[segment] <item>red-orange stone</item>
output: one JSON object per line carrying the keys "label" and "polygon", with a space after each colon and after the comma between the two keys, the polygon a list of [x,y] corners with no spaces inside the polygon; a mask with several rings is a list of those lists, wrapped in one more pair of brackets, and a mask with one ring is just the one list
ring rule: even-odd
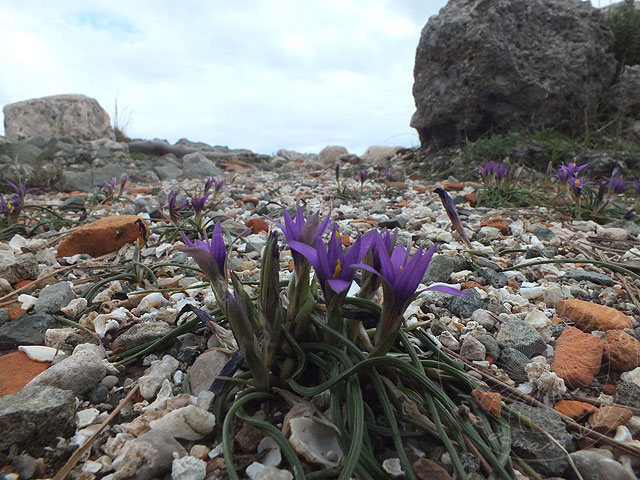
{"label": "red-orange stone", "polygon": [[592,413],[596,411],[597,407],[588,403],[584,402],[577,401],[571,400],[559,400],[553,408],[560,413],[565,415],[575,420]]}
{"label": "red-orange stone", "polygon": [[621,330],[611,330],[606,333],[606,343],[604,353],[610,364],[611,369],[620,373],[629,371],[634,369],[640,365],[640,342],[630,335]]}
{"label": "red-orange stone", "polygon": [[0,396],[16,393],[22,390],[26,385],[30,381],[50,366],[50,362],[37,362],[32,360],[23,352],[14,352],[0,357]]}
{"label": "red-orange stone", "polygon": [[84,253],[96,257],[117,251],[125,244],[135,242],[140,236],[139,226],[135,222],[141,218],[134,215],[124,215],[120,216],[109,216],[78,228],[65,238],[59,246],[57,251],[58,257],[66,257]]}
{"label": "red-orange stone", "polygon": [[500,393],[494,392],[486,392],[478,389],[474,389],[471,393],[474,400],[477,405],[483,410],[497,417],[501,416],[500,415],[501,409],[501,397]]}
{"label": "red-orange stone", "polygon": [[551,368],[569,386],[575,388],[585,388],[590,385],[600,368],[604,344],[600,339],[590,334],[583,332],[576,328],[568,326],[558,338],[553,362]]}
{"label": "red-orange stone", "polygon": [[264,219],[251,219],[246,222],[246,226],[252,230],[252,233],[256,234],[260,232],[269,232],[269,225]]}
{"label": "red-orange stone", "polygon": [[558,315],[566,317],[573,321],[577,327],[584,331],[603,330],[601,331],[614,330],[621,330],[625,328],[632,328],[633,324],[630,318],[621,312],[611,307],[575,299],[565,299],[558,302],[556,306],[556,310]]}

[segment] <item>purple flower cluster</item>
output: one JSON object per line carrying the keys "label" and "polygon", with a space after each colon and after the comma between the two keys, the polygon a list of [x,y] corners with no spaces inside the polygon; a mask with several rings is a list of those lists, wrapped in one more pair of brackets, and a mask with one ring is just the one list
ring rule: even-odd
{"label": "purple flower cluster", "polygon": [[203,195],[207,195],[211,188],[213,187],[214,191],[214,196],[217,195],[222,188],[225,183],[225,179],[217,180],[213,177],[211,177],[205,181]]}
{"label": "purple flower cluster", "polygon": [[7,200],[0,196],[0,213],[14,221],[17,219],[21,212],[24,205],[24,198],[28,192],[38,190],[37,188],[27,188],[25,184],[20,183],[16,184],[8,180],[6,183],[16,192]]}
{"label": "purple flower cluster", "polygon": [[[425,251],[420,248],[410,256],[410,248],[395,244],[395,237],[387,231],[372,230],[358,237],[351,246],[344,249],[337,224],[333,224],[327,242],[323,241],[323,234],[329,225],[329,215],[321,222],[318,214],[305,215],[300,206],[294,219],[285,211],[283,224],[272,220],[281,229],[298,265],[305,259],[312,265],[328,305],[340,305],[344,299],[358,269],[364,270],[378,276],[382,282],[384,296],[383,309],[376,341],[386,349],[390,348],[388,337],[396,334],[402,322],[403,313],[414,298],[436,249],[437,244]],[[219,298],[226,298],[226,274],[225,269],[226,249],[219,221],[210,240],[191,242],[183,233],[183,238],[188,247],[181,249],[192,257],[212,282]],[[431,286],[430,289],[461,295],[460,291],[444,286]],[[363,260],[368,252],[372,252],[365,264]],[[377,355],[381,352],[376,345]]]}
{"label": "purple flower cluster", "polygon": [[507,164],[493,161],[491,161],[479,168],[480,174],[484,182],[496,181],[500,181],[506,178],[512,170],[511,166]]}

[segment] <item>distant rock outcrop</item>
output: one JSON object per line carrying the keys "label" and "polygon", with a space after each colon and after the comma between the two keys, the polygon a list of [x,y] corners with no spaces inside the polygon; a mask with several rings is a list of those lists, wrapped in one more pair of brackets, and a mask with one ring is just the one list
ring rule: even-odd
{"label": "distant rock outcrop", "polygon": [[3,110],[4,116],[5,135],[12,140],[22,140],[34,138],[71,138],[85,140],[93,140],[101,138],[115,139],[109,116],[96,100],[83,95],[71,94],[67,95],[58,95],[28,100],[6,105]]}
{"label": "distant rock outcrop", "polygon": [[499,132],[521,125],[569,130],[596,114],[604,91],[610,86],[616,74],[616,61],[612,52],[613,37],[604,16],[588,2],[576,0],[450,0],[437,16],[431,17],[422,32],[416,55],[413,92],[417,109],[410,124],[418,131],[422,144],[449,145],[465,138],[475,139],[489,131]]}

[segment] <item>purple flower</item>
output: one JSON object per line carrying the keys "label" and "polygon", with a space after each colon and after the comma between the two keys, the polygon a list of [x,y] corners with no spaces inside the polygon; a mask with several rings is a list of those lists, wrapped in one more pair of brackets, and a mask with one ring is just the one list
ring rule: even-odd
{"label": "purple flower", "polygon": [[[316,240],[323,235],[330,221],[330,213],[321,223],[319,213],[309,216],[308,212],[305,217],[301,206],[298,206],[295,220],[292,219],[287,210],[284,210],[283,214],[284,224],[278,222],[268,217],[266,217],[279,227],[284,234],[286,242],[291,246],[291,242],[300,242],[312,246]],[[297,269],[301,268],[302,255],[295,250],[292,250],[292,256]]]}
{"label": "purple flower", "polygon": [[196,240],[194,245],[182,231],[181,233],[182,237],[187,247],[180,248],[180,250],[191,256],[209,280],[218,305],[224,309],[228,283],[227,278],[225,265],[226,259],[226,249],[220,221],[215,225],[210,241],[205,237],[205,241]]}
{"label": "purple flower", "polygon": [[9,201],[5,201],[5,199],[0,196],[0,212],[6,216],[14,220],[18,218],[23,206],[23,201],[21,196],[17,193],[13,194]]}
{"label": "purple flower", "polygon": [[325,246],[320,235],[317,236],[315,249],[300,241],[287,241],[290,247],[305,257],[313,266],[326,299],[335,294],[346,292],[352,282],[355,271],[353,266],[361,261],[374,239],[370,233],[360,237],[344,252],[337,227],[334,223],[327,245]]}
{"label": "purple flower", "polygon": [[626,181],[625,183],[621,176],[612,176],[609,181],[609,189],[612,195],[617,195],[625,191],[629,185]]}
{"label": "purple flower", "polygon": [[460,220],[455,206],[452,199],[445,190],[439,187],[434,190],[439,196],[447,214],[452,224],[468,248],[472,249],[471,243],[462,225]]}
{"label": "purple flower", "polygon": [[369,170],[367,169],[361,169],[360,171],[359,169],[358,175],[361,185],[363,185],[369,174]]}
{"label": "purple flower", "polygon": [[199,196],[201,195],[197,195],[189,198],[189,202],[190,202],[193,208],[196,215],[200,215],[208,199],[208,195]]}
{"label": "purple flower", "polygon": [[24,184],[20,183],[16,184],[10,181],[6,181],[7,184],[13,188],[17,195],[23,200],[27,192],[34,191],[40,190],[37,188],[26,188],[26,184]]}
{"label": "purple flower", "polygon": [[205,181],[204,189],[203,194],[206,195],[213,186],[214,190],[214,193],[217,194],[225,183],[224,179],[219,180],[221,181],[216,181],[216,180],[213,176]]}
{"label": "purple flower", "polygon": [[384,171],[384,175],[387,182],[391,182],[395,180],[395,177],[393,172],[391,169],[387,169]]}
{"label": "purple flower", "polygon": [[587,167],[589,164],[584,164],[579,166],[574,162],[568,164],[560,166],[557,170],[554,176],[559,179],[563,183],[569,183],[572,179],[577,177],[577,174]]}
{"label": "purple flower", "polygon": [[483,167],[479,167],[481,177],[485,182],[492,179],[501,180],[508,175],[511,170],[511,166],[510,165],[493,161],[491,161],[486,163]]}
{"label": "purple flower", "polygon": [[121,177],[119,187],[119,192],[121,195],[128,181],[128,176],[125,172]]}
{"label": "purple flower", "polygon": [[585,182],[584,179],[576,176],[573,176],[568,182],[572,189],[576,197],[580,197],[582,189],[585,185],[592,184],[595,182]]}
{"label": "purple flower", "polygon": [[636,195],[640,195],[640,179],[630,182],[630,186],[633,188],[634,192]]}
{"label": "purple flower", "polygon": [[[382,236],[378,235],[375,239],[374,254],[380,265],[381,269],[377,270],[363,263],[355,266],[378,275],[382,281],[384,295],[383,308],[374,338],[374,349],[371,354],[373,356],[386,354],[393,344],[403,321],[403,315],[406,309],[416,296],[416,291],[422,280],[437,247],[436,243],[424,253],[420,247],[413,256],[409,256],[409,249],[397,244],[390,254]],[[468,293],[457,290],[450,287],[437,285],[428,287],[429,290],[437,290],[458,295],[468,295]]]}
{"label": "purple flower", "polygon": [[[374,249],[374,254],[380,265],[379,271],[365,264],[360,264],[356,266],[381,276],[383,282],[385,307],[389,313],[395,316],[402,315],[415,296],[416,291],[422,280],[430,263],[431,259],[437,248],[436,243],[425,252],[420,247],[414,255],[409,256],[409,249],[397,244],[389,256],[388,248],[382,238],[378,235]],[[453,294],[460,295],[460,291],[450,287],[438,285],[426,288],[430,290],[437,290]]]}
{"label": "purple flower", "polygon": [[182,212],[186,206],[187,202],[178,203],[177,198],[178,194],[174,191],[170,191],[168,195],[168,206],[170,218],[173,223],[177,224],[180,219],[182,215]]}
{"label": "purple flower", "polygon": [[115,187],[117,179],[114,177],[112,179],[106,182],[105,181],[105,186],[106,186],[108,190],[112,191]]}

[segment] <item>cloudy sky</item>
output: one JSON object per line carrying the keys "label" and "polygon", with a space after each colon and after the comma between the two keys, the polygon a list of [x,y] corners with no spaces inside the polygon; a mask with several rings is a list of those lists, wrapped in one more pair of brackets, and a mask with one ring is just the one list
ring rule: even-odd
{"label": "cloudy sky", "polygon": [[64,93],[81,93],[97,99],[114,120],[116,98],[119,109],[118,121],[129,136],[139,138],[163,138],[173,142],[181,138],[271,154],[282,148],[315,153],[327,145],[345,145],[351,153],[361,154],[370,145],[418,145],[417,134],[408,126],[414,107],[412,93],[414,56],[421,30],[427,20],[444,6],[447,0],[281,0],[141,1],[26,0],[19,2],[0,1],[0,66],[0,106],[31,98]]}

